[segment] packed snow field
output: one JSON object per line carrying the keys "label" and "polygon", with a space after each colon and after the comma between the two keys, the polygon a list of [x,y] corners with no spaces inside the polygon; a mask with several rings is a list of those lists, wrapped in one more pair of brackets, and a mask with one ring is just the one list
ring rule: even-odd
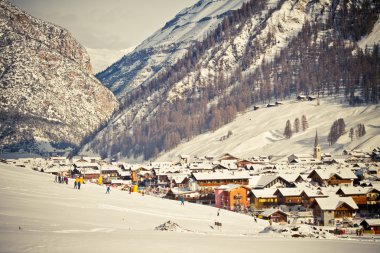
{"label": "packed snow field", "polygon": [[[208,132],[198,136],[190,141],[182,144],[159,157],[157,161],[170,161],[182,154],[203,156],[206,155],[220,155],[224,153],[230,153],[236,156],[247,158],[257,155],[289,155],[293,153],[311,154],[317,129],[322,152],[330,152],[334,154],[342,154],[343,149],[371,150],[379,145],[380,141],[380,114],[378,105],[368,105],[351,107],[345,104],[340,103],[343,98],[331,98],[322,99],[318,107],[316,101],[306,101],[300,102],[293,100],[284,101],[282,105],[269,108],[262,108],[256,111],[250,110],[237,116],[235,120],[213,132]],[[341,117],[345,121],[347,133],[339,138],[337,142],[331,146],[328,145],[327,137],[333,122]],[[304,114],[308,121],[309,128],[305,131],[294,133],[290,139],[286,139],[283,134],[287,119],[293,125],[296,118],[301,119]],[[365,124],[367,134],[359,138],[355,138],[352,142],[348,135],[348,132],[351,127],[355,127],[359,123]],[[231,130],[232,134],[229,138],[222,138]]]}
{"label": "packed snow field", "polygon": [[[188,203],[182,206],[178,202],[135,193],[131,194],[114,189],[107,195],[105,187],[89,183],[82,186],[80,190],[74,189],[72,180],[68,185],[55,183],[53,176],[24,168],[0,164],[0,193],[2,197],[0,204],[0,252],[100,252],[104,251],[123,252],[134,250],[141,252],[247,252],[258,251],[277,252],[320,252],[324,250],[339,252],[379,252],[380,246],[378,242],[346,240],[321,240],[286,238],[279,234],[271,233],[259,233],[269,226],[267,221],[261,220],[255,221],[249,216],[223,210],[218,217],[216,208]],[[180,226],[175,231],[158,231],[154,228],[170,220]],[[214,228],[215,220],[223,224],[221,230]]]}

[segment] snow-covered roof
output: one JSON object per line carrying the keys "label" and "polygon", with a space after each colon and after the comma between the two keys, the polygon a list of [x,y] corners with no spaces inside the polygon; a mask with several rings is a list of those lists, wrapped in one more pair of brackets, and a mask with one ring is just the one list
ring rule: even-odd
{"label": "snow-covered roof", "polygon": [[223,172],[205,173],[193,173],[194,178],[197,180],[215,180],[234,179],[248,179],[251,177],[250,176],[247,172],[243,171],[238,171],[231,173],[227,172]]}
{"label": "snow-covered roof", "polygon": [[277,212],[279,212],[283,214],[287,215],[286,213],[278,209],[267,209],[263,212],[259,214],[264,217],[268,217],[272,215]]}
{"label": "snow-covered roof", "polygon": [[252,192],[256,198],[275,198],[276,196],[275,197],[274,192],[278,189],[269,188],[265,188],[267,189],[253,189]]}
{"label": "snow-covered roof", "polygon": [[290,196],[298,196],[302,193],[302,189],[296,188],[278,188],[276,192],[278,192],[285,197]]}
{"label": "snow-covered roof", "polygon": [[73,164],[75,165],[75,166],[79,168],[86,167],[95,167],[99,168],[100,166],[100,165],[96,163],[81,162],[77,162]]}
{"label": "snow-covered roof", "polygon": [[364,221],[363,219],[363,223],[365,221],[370,226],[380,226],[380,219],[365,219]]}
{"label": "snow-covered roof", "polygon": [[354,209],[359,209],[357,205],[354,200],[350,197],[328,196],[330,197],[324,198],[316,198],[315,200],[316,202],[322,210],[334,210],[341,205],[345,203]]}
{"label": "snow-covered roof", "polygon": [[[355,179],[358,177],[348,168],[327,168],[325,169],[318,169],[312,170],[316,172],[323,180],[327,180],[329,179],[333,176],[336,175],[343,179]],[[308,175],[310,176],[310,175],[312,172]]]}
{"label": "snow-covered roof", "polygon": [[278,175],[259,175],[261,176],[253,177],[250,181],[250,186],[252,186],[254,188],[265,188],[269,183],[273,181],[277,178],[278,178]]}
{"label": "snow-covered roof", "polygon": [[371,188],[357,187],[351,186],[349,187],[341,187],[337,192],[337,193],[341,191],[344,195],[363,195],[369,193],[367,192],[373,189]]}

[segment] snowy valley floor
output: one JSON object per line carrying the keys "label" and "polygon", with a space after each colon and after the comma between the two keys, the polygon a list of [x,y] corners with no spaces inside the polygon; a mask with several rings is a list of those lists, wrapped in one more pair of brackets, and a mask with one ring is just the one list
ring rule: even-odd
{"label": "snowy valley floor", "polygon": [[[54,183],[53,176],[23,168],[4,165],[0,165],[0,252],[130,252],[134,251],[143,252],[255,252],[349,252],[380,252],[380,243],[368,241],[292,238],[285,238],[281,235],[272,233],[259,233],[269,225],[267,221],[258,220],[256,224],[251,217],[223,210],[218,218],[216,208],[188,203],[183,206],[174,201],[113,190],[109,195],[105,193],[105,187],[85,183],[81,190],[74,190],[72,181],[67,185]],[[184,230],[175,232],[157,231],[153,229],[169,220],[177,223]],[[223,224],[222,232],[212,228],[216,220]]]}

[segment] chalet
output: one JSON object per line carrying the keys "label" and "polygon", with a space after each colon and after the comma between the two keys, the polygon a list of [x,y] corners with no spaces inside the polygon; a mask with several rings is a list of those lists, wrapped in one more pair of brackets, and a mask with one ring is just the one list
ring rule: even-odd
{"label": "chalet", "polygon": [[262,107],[258,106],[255,105],[254,108],[255,111],[260,109]]}
{"label": "chalet", "polygon": [[229,185],[224,185],[217,187],[214,189],[215,193],[215,206],[218,208],[225,208],[234,211],[238,211],[245,210],[249,207],[250,203],[248,196],[250,192],[250,188],[249,188],[245,186],[233,184],[227,184]]}
{"label": "chalet", "polygon": [[176,187],[179,188],[188,188],[189,186],[189,178],[187,174],[180,174],[174,173],[172,174],[168,174],[168,176],[170,188]]}
{"label": "chalet", "polygon": [[353,185],[353,181],[357,178],[356,176],[350,169],[346,168],[338,169],[340,168],[330,168],[328,169],[316,169],[311,172],[308,177],[309,178],[314,182],[322,186],[329,186],[327,185],[334,186],[351,186]]}
{"label": "chalet", "polygon": [[103,181],[106,183],[110,182],[112,180],[118,179],[119,175],[119,167],[117,166],[110,165],[106,165],[101,167],[100,171],[103,178]]}
{"label": "chalet", "polygon": [[222,185],[231,184],[248,185],[249,179],[250,177],[248,173],[243,171],[241,172],[236,171],[231,173],[227,172],[202,173],[193,173],[192,176],[197,184],[201,192],[207,192],[214,193],[214,188],[215,188]]}
{"label": "chalet", "polygon": [[278,104],[269,103],[268,105],[267,103],[267,108],[276,107],[277,105]]}
{"label": "chalet", "polygon": [[79,171],[94,170],[98,170],[100,169],[100,165],[96,163],[92,163],[80,161],[78,161],[73,164],[74,169],[81,170]]}
{"label": "chalet", "polygon": [[269,189],[253,189],[250,197],[251,203],[255,209],[262,209],[277,206],[277,196],[273,193],[277,190],[275,189],[267,188]]}
{"label": "chalet", "polygon": [[309,101],[313,101],[317,99],[317,97],[315,96],[308,96],[307,98]]}
{"label": "chalet", "polygon": [[354,201],[351,197],[331,196],[327,198],[316,198],[311,207],[313,210],[313,214],[316,220],[321,225],[326,226],[330,225],[335,225],[337,221],[350,220],[358,209],[358,207]]}
{"label": "chalet", "polygon": [[188,166],[189,170],[193,173],[206,172],[212,172],[214,170],[214,166],[212,164],[208,163],[191,163],[189,167]]}
{"label": "chalet", "polygon": [[368,188],[356,187],[351,186],[349,187],[342,187],[335,193],[338,195],[344,197],[352,197],[352,198],[359,207],[366,206],[367,204],[367,193],[369,189]]}
{"label": "chalet", "polygon": [[[370,209],[378,207],[379,209],[380,205],[380,186],[378,189],[374,187],[374,188],[371,187],[367,192],[367,196],[366,201],[367,199],[367,205]],[[371,207],[373,208],[370,208]]]}
{"label": "chalet", "polygon": [[81,177],[85,180],[96,180],[101,176],[101,172],[99,170],[89,169],[84,169],[86,170],[81,170],[80,177]]}
{"label": "chalet", "polygon": [[302,204],[302,200],[301,196],[302,190],[298,188],[280,188],[276,190],[274,194],[275,195],[277,196],[277,202],[280,206],[281,204],[288,205],[298,205]]}
{"label": "chalet", "polygon": [[287,222],[288,218],[288,214],[278,209],[268,209],[258,215],[258,219],[259,218],[267,220],[270,220],[274,222]]}
{"label": "chalet", "polygon": [[305,207],[310,207],[313,202],[314,202],[316,198],[325,198],[329,196],[324,194],[319,190],[304,189],[301,193],[301,197],[302,205]]}
{"label": "chalet", "polygon": [[218,160],[220,162],[224,160],[228,160],[231,161],[236,162],[240,159],[228,153],[226,153],[222,155]]}
{"label": "chalet", "polygon": [[209,204],[214,202],[213,198],[212,200],[207,196],[205,196],[198,193],[200,192],[190,190],[188,189],[182,189],[174,187],[175,188],[168,189],[170,190],[166,193],[165,198],[169,199],[178,200],[183,196],[185,200],[186,201],[194,203],[203,204]]}
{"label": "chalet", "polygon": [[228,161],[222,161],[221,164],[217,164],[215,166],[214,164],[213,171],[217,172],[218,171],[230,171],[237,170],[238,168],[236,164],[237,163],[231,163]]}
{"label": "chalet", "polygon": [[253,177],[250,182],[250,187],[252,187],[254,189],[275,188],[283,188],[295,186],[278,175],[259,175],[261,176]]}
{"label": "chalet", "polygon": [[288,157],[288,163],[291,164],[318,164],[321,162],[320,160],[313,157],[313,155],[309,154],[293,154]]}
{"label": "chalet", "polygon": [[380,219],[364,219],[360,224],[366,232],[367,231],[368,231],[373,234],[380,234]]}
{"label": "chalet", "polygon": [[283,102],[276,101],[275,104],[278,105],[283,105]]}

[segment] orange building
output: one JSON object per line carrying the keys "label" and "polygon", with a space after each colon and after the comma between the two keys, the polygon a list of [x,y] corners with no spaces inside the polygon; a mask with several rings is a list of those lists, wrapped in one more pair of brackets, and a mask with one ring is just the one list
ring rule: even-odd
{"label": "orange building", "polygon": [[229,185],[225,185],[215,188],[215,206],[218,208],[224,208],[235,211],[239,211],[247,209],[249,207],[250,203],[248,196],[251,190],[250,188],[245,186],[233,184],[227,184]]}

